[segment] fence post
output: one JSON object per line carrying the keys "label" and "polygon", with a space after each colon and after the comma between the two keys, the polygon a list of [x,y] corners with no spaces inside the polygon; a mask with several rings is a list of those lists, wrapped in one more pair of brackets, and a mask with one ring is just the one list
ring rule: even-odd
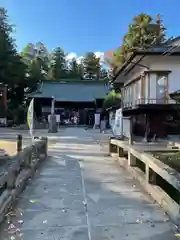
{"label": "fence post", "polygon": [[131,166],[136,166],[136,158],[129,150],[128,152],[128,165]]}
{"label": "fence post", "polygon": [[124,152],[123,148],[119,147],[118,148],[118,156],[120,157],[124,157]]}
{"label": "fence post", "polygon": [[152,184],[152,185],[156,185],[157,181],[157,176],[156,172],[155,172],[150,168],[148,164],[146,164],[146,182]]}
{"label": "fence post", "polygon": [[18,153],[22,151],[22,136],[20,133],[17,137],[17,151]]}
{"label": "fence post", "polygon": [[7,187],[8,189],[12,189],[15,188],[16,177],[16,173],[14,169],[12,168],[10,171],[9,175],[8,176],[7,183]]}
{"label": "fence post", "polygon": [[44,145],[43,152],[45,159],[47,157],[48,153],[48,138],[46,137],[42,137],[43,142],[44,140]]}

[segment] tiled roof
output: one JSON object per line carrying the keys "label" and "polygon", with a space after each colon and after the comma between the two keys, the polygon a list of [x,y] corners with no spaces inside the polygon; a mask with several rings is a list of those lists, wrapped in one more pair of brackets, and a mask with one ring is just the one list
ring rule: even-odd
{"label": "tiled roof", "polygon": [[165,52],[174,53],[180,53],[180,47],[167,45],[163,45],[165,46],[154,47],[148,48],[150,49],[143,50],[139,50],[135,53],[142,53],[140,54],[145,53],[167,53]]}
{"label": "tiled roof", "polygon": [[30,96],[28,97],[41,98],[50,98],[54,97],[56,101],[62,101],[87,102],[85,101],[90,102],[95,100],[96,99],[103,99],[108,91],[108,86],[103,82],[84,81],[84,83],[82,79],[82,81],[74,82],[69,82],[71,81],[66,82],[58,81],[46,81],[42,83],[42,84],[37,91],[27,96]]}

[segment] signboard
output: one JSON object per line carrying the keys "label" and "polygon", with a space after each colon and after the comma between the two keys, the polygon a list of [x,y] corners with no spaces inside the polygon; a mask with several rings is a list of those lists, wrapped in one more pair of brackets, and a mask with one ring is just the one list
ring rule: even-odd
{"label": "signboard", "polygon": [[99,113],[95,113],[94,118],[95,116],[95,124],[96,126],[100,125],[100,114]]}
{"label": "signboard", "polygon": [[27,114],[27,123],[30,131],[31,137],[33,135],[34,121],[34,99],[32,99],[29,106]]}
{"label": "signboard", "polygon": [[[60,115],[56,115],[58,114],[54,115],[56,116],[56,122],[59,123],[60,123]],[[48,117],[48,122],[50,122],[50,118],[51,114],[49,114]]]}
{"label": "signboard", "polygon": [[113,129],[115,122],[115,113],[114,112],[110,112],[109,117],[109,124],[110,122],[111,129]]}

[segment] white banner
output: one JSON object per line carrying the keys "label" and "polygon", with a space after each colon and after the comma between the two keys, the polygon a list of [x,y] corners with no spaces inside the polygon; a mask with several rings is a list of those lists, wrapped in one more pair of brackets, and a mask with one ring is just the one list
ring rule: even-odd
{"label": "white banner", "polygon": [[116,110],[115,119],[113,127],[113,131],[114,135],[119,136],[122,134],[121,126],[122,122],[121,123],[122,115],[122,109],[121,108]]}
{"label": "white banner", "polygon": [[34,99],[32,99],[29,106],[27,114],[27,121],[31,136],[33,135],[34,121]]}

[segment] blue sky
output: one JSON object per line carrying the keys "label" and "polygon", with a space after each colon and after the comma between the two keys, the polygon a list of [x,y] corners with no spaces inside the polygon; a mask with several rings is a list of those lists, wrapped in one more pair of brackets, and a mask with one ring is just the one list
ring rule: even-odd
{"label": "blue sky", "polygon": [[97,51],[102,52],[119,46],[123,35],[126,31],[127,27],[134,15],[144,11],[154,16],[160,12],[164,23],[168,30],[168,35],[180,35],[180,29],[179,25],[180,21],[179,6],[179,0],[124,0],[67,0],[33,0],[29,1],[25,0],[0,0],[0,5],[7,8],[10,19],[11,22],[16,25],[16,31],[15,36],[17,40],[18,49],[22,49],[28,42],[36,43],[34,42],[42,41],[50,50],[60,45],[66,52],[74,52],[80,55],[87,51]]}

